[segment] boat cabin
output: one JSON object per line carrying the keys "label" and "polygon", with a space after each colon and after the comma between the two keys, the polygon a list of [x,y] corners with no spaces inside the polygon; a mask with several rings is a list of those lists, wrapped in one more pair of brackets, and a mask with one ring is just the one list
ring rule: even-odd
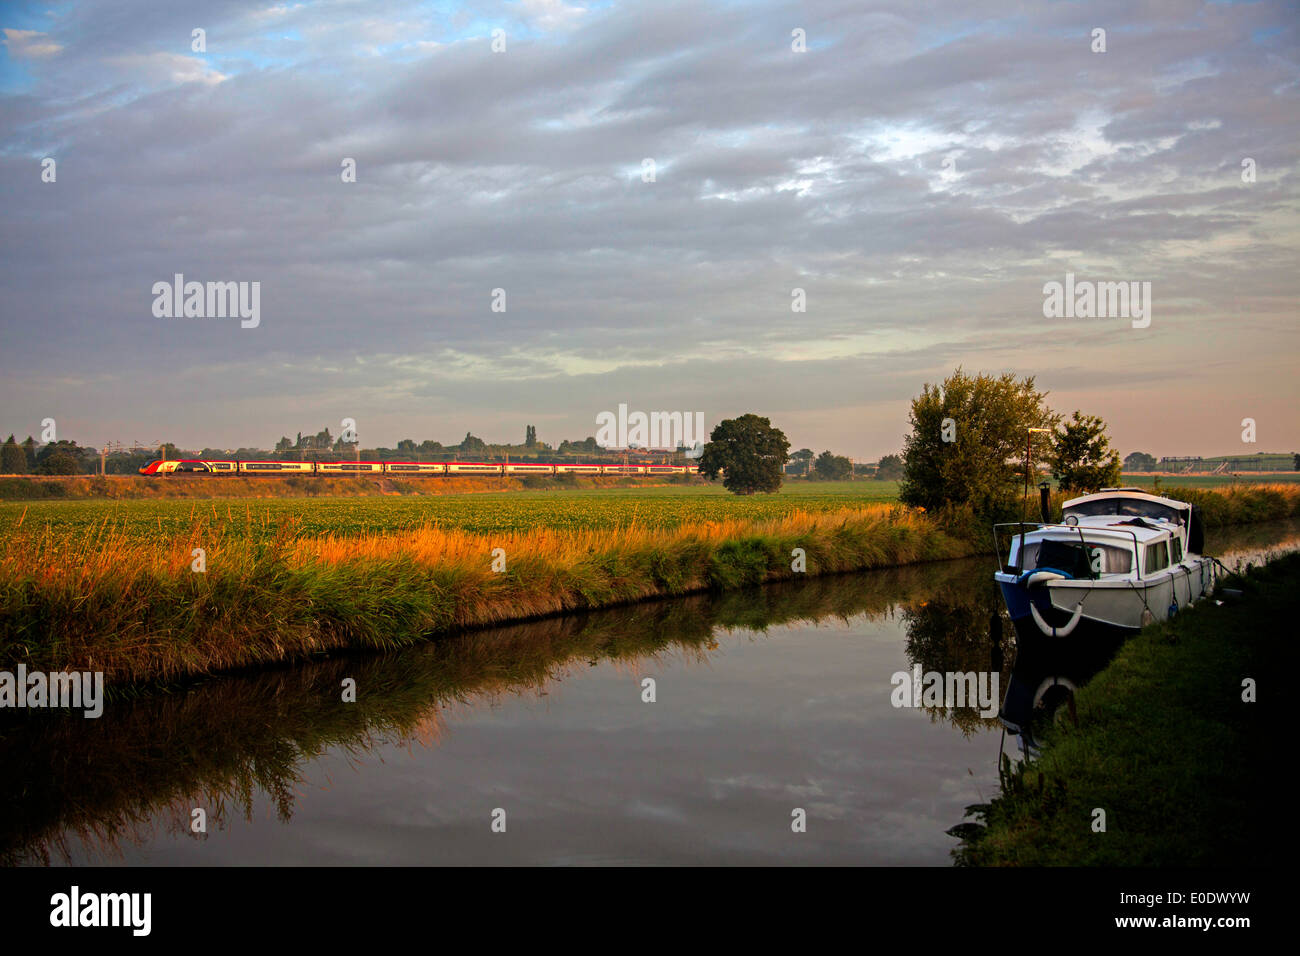
{"label": "boat cabin", "polygon": [[1062,524],[1016,525],[1006,570],[1019,574],[1035,571],[1047,572],[1074,579],[1128,578],[1142,580],[1178,564],[1191,554],[1199,554],[1204,542],[1198,515],[1192,505],[1130,488],[1115,488],[1065,501]]}

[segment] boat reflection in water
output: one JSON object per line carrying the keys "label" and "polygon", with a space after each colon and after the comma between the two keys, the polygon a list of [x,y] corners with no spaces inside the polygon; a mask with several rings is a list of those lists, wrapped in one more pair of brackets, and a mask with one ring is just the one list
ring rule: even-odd
{"label": "boat reflection in water", "polygon": [[1075,692],[1109,663],[1125,639],[1117,634],[1085,641],[1020,638],[998,718],[1010,733],[1019,737],[1022,751],[1032,756],[1039,750],[1033,734],[1046,721],[1059,718],[1066,713],[1073,717]]}
{"label": "boat reflection in water", "polygon": [[[1074,697],[1077,690],[1108,665],[1124,643],[1137,629],[1131,620],[1124,629],[1112,626],[1092,628],[1082,634],[1043,628],[1023,614],[1015,620],[1017,631],[1015,659],[998,718],[1009,733],[1019,736],[1021,752],[1033,757],[1039,750],[1035,735],[1048,721],[1074,717]],[[1223,555],[1225,566],[1232,571],[1298,548],[1296,522],[1280,522],[1220,530],[1211,541]],[[1209,594],[1215,575],[1200,573],[1205,583],[1196,589],[1196,598]],[[1016,576],[1002,572],[996,576],[1006,597],[1007,580]],[[1202,541],[1198,532],[1196,544],[1199,551]],[[1168,586],[1168,575],[1158,583]],[[1176,600],[1171,605],[1169,616],[1173,616]],[[1069,583],[1089,586],[1087,581]]]}

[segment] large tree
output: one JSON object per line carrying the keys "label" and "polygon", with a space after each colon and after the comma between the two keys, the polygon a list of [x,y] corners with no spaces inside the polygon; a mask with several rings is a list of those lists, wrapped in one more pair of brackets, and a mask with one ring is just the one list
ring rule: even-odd
{"label": "large tree", "polygon": [[1105,422],[1098,416],[1086,416],[1076,409],[1070,420],[1063,423],[1053,436],[1052,464],[1053,474],[1062,489],[1074,491],[1095,492],[1104,487],[1118,485],[1121,478],[1121,466],[1118,453],[1110,448]]}
{"label": "large tree", "polygon": [[880,458],[875,477],[884,480],[897,480],[903,477],[904,471],[904,463],[901,455],[887,455]]}
{"label": "large tree", "polygon": [[26,474],[28,470],[27,459],[21,446],[16,443],[15,436],[11,434],[0,450],[0,473],[7,474]]}
{"label": "large tree", "polygon": [[903,503],[933,509],[949,505],[970,505],[984,516],[1011,515],[1025,477],[1023,462],[1027,440],[1032,439],[1034,458],[1040,460],[1050,451],[1049,435],[1029,432],[1030,428],[1054,428],[1058,418],[1045,403],[1046,393],[1037,391],[1032,376],[1018,380],[1011,373],[995,376],[983,373],[971,376],[959,368],[940,385],[925,384],[921,394],[912,401],[910,416],[912,431],[903,445],[904,472],[899,494]]}
{"label": "large tree", "polygon": [[1155,470],[1158,463],[1156,458],[1150,454],[1139,452],[1133,452],[1123,459],[1123,472],[1150,472]]}
{"label": "large tree", "polygon": [[720,473],[725,473],[723,484],[730,492],[746,495],[761,492],[771,493],[779,490],[782,480],[782,469],[788,458],[790,444],[783,432],[772,426],[769,419],[749,413],[734,419],[724,420],[713,430],[699,460],[700,474],[715,480]]}
{"label": "large tree", "polygon": [[841,480],[849,478],[852,473],[852,464],[847,457],[835,455],[827,449],[817,457],[813,466],[816,477],[821,480]]}
{"label": "large tree", "polygon": [[49,455],[44,455],[38,466],[38,473],[46,475],[60,475],[65,476],[78,474],[80,470],[78,459],[60,443],[60,446],[46,446],[55,448]]}
{"label": "large tree", "polygon": [[83,470],[81,464],[84,450],[79,448],[75,441],[61,440],[43,445],[37,453],[36,473],[50,475],[75,475]]}

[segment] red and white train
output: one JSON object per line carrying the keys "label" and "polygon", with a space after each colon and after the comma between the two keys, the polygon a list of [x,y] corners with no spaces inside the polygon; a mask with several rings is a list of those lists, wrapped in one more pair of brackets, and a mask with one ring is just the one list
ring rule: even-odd
{"label": "red and white train", "polygon": [[318,462],[182,459],[178,460],[155,460],[139,470],[142,475],[208,474],[223,475],[296,475],[351,476],[369,474],[385,474],[415,477],[442,475],[482,475],[509,476],[579,474],[621,476],[641,475],[658,476],[698,474],[698,465],[639,465],[518,462],[514,463],[453,462]]}

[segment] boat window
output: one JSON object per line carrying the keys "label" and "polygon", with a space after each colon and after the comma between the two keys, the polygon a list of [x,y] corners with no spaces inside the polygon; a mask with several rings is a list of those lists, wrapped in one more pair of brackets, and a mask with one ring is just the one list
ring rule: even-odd
{"label": "boat window", "polygon": [[1131,549],[1127,548],[1089,543],[1088,547],[1094,571],[1099,574],[1131,573],[1133,555]]}
{"label": "boat window", "polygon": [[1181,539],[1175,538],[1171,541],[1172,551],[1172,561],[1176,563],[1180,562],[1183,558]]}
{"label": "boat window", "polygon": [[1091,559],[1080,542],[1068,542],[1045,540],[1039,546],[1035,568],[1047,568],[1066,572],[1075,578],[1089,578],[1093,576]]}
{"label": "boat window", "polygon": [[1169,559],[1167,541],[1160,541],[1146,546],[1144,566],[1145,573],[1150,573],[1161,570],[1169,566]]}
{"label": "boat window", "polygon": [[[1088,541],[1086,545],[1088,560],[1086,577],[1111,574],[1129,574],[1133,568],[1133,553],[1132,548]],[[1068,556],[1072,566],[1063,567],[1052,564],[1052,560],[1063,560],[1060,556],[1054,559],[1050,552],[1046,559],[1040,560],[1040,542],[1027,542],[1024,551],[1023,562],[1019,565],[1024,568],[1041,568],[1052,567],[1073,572],[1072,567],[1078,559],[1073,553]],[[1014,549],[1019,543],[1013,540],[1013,554],[1010,567],[1017,565]],[[1071,543],[1076,549],[1080,547],[1080,543],[1076,541]],[[1055,545],[1062,542],[1051,542]]]}
{"label": "boat window", "polygon": [[1154,502],[1131,498],[1105,498],[1075,505],[1065,511],[1065,515],[1092,516],[1115,515],[1156,519],[1164,519],[1174,522],[1180,521],[1180,510]]}

